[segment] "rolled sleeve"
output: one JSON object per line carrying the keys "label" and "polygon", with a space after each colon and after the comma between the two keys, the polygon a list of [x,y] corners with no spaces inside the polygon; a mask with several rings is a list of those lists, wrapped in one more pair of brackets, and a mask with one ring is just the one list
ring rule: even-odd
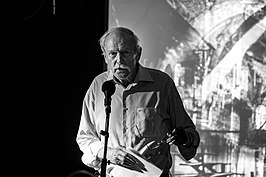
{"label": "rolled sleeve", "polygon": [[178,148],[180,153],[185,160],[189,160],[193,158],[196,155],[197,149],[199,146],[200,141],[200,137],[197,131],[193,128],[188,128],[187,127],[186,132],[189,138],[188,143],[184,145],[178,145]]}
{"label": "rolled sleeve", "polygon": [[192,128],[187,128],[189,129],[186,129],[187,134],[189,138],[188,137],[189,141],[187,144],[190,146],[194,147],[195,149],[198,148],[198,147],[200,143],[200,137],[197,131],[198,130],[196,130]]}
{"label": "rolled sleeve", "polygon": [[95,169],[100,169],[101,161],[101,159],[97,156],[100,149],[104,146],[102,142],[98,141],[96,142],[94,142],[90,144],[87,148],[84,148],[83,155],[81,158],[82,162],[87,166],[91,167]]}

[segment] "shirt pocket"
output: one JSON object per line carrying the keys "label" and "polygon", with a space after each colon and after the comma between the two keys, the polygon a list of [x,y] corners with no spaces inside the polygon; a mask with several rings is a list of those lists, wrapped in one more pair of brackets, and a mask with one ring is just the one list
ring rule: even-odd
{"label": "shirt pocket", "polygon": [[142,138],[156,137],[164,131],[166,127],[164,122],[163,124],[164,117],[163,119],[159,112],[160,111],[156,108],[150,107],[144,107],[140,108],[136,108],[135,125],[136,133]]}

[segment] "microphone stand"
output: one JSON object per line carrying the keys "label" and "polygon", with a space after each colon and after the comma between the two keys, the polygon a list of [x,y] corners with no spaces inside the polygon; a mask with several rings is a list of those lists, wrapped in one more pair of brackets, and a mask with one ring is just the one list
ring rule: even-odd
{"label": "microphone stand", "polygon": [[107,163],[110,164],[110,161],[107,161],[107,157],[106,159],[107,153],[107,149],[109,134],[108,130],[109,128],[109,119],[111,111],[111,96],[108,94],[107,94],[104,100],[105,110],[106,114],[105,131],[101,130],[100,133],[100,134],[104,136],[105,140],[104,144],[104,148],[103,157],[101,165],[101,172],[100,176],[102,177],[106,177],[106,173]]}

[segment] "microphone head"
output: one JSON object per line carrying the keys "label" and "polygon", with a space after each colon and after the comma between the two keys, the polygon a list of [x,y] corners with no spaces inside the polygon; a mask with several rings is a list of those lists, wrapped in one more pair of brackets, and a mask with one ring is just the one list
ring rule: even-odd
{"label": "microphone head", "polygon": [[110,96],[114,94],[116,87],[115,89],[115,84],[113,80],[107,80],[109,81],[105,81],[102,86],[102,92],[106,93],[105,94],[105,95],[109,95]]}

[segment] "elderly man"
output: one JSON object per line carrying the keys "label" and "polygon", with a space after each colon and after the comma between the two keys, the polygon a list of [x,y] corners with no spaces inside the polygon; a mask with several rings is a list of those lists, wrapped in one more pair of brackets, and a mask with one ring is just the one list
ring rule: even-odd
{"label": "elderly man", "polygon": [[113,164],[117,164],[129,167],[135,163],[134,158],[125,150],[129,148],[133,149],[139,153],[150,162],[162,170],[162,177],[170,177],[169,169],[173,166],[170,151],[170,145],[174,144],[178,147],[183,157],[188,160],[194,157],[199,144],[200,138],[195,126],[185,110],[182,101],[173,81],[170,76],[163,72],[155,69],[143,67],[139,62],[142,50],[138,38],[129,28],[117,27],[109,30],[103,35],[99,41],[106,64],[107,63],[109,70],[102,73],[95,77],[90,86],[84,98],[80,125],[76,139],[81,151],[83,152],[82,160],[84,164],[97,170],[100,169],[104,151],[104,139],[100,133],[105,127],[106,116],[105,111],[104,100],[105,96],[101,89],[104,82],[111,80],[115,83],[115,91],[112,97],[110,119],[109,135],[107,153],[107,159]]}

